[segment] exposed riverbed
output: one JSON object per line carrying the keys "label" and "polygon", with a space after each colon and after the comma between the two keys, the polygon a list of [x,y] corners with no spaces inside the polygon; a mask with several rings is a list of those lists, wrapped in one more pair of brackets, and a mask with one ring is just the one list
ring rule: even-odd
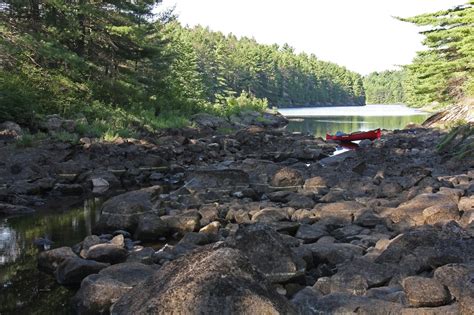
{"label": "exposed riverbed", "polygon": [[[78,290],[56,284],[55,278],[36,270],[37,247],[32,241],[41,237],[54,241],[52,248],[75,245],[70,262],[83,263],[94,262],[90,245],[112,248],[123,253],[125,246],[112,243],[111,237],[89,238],[94,245],[77,244],[93,231],[98,235],[120,230],[130,231],[127,241],[158,239],[172,245],[160,252],[145,245],[142,256],[136,257],[135,247],[127,248],[122,271],[106,268],[114,279],[134,282],[126,290],[139,283],[131,265],[138,260],[147,264],[148,273],[158,269],[157,288],[149,285],[126,292],[117,307],[118,313],[133,313],[157,301],[169,309],[194,307],[187,286],[206,295],[201,301],[218,297],[212,286],[199,282],[202,274],[213,278],[239,309],[250,310],[223,279],[228,275],[227,268],[241,277],[240,271],[250,270],[243,260],[242,252],[266,275],[246,274],[244,283],[231,283],[234,288],[249,285],[252,296],[264,296],[273,302],[260,304],[259,313],[298,307],[305,313],[309,304],[294,299],[298,292],[309,291],[313,309],[324,310],[338,294],[358,291],[359,296],[337,299],[338,303],[355,303],[361,307],[399,311],[414,306],[404,298],[417,291],[400,287],[400,279],[412,274],[418,281],[432,277],[431,271],[440,266],[420,263],[440,260],[437,251],[457,262],[470,262],[474,254],[465,250],[471,248],[473,236],[469,230],[474,174],[468,171],[472,160],[458,161],[435,149],[444,134],[426,128],[383,133],[382,139],[336,159],[328,158],[338,145],[304,134],[288,132],[269,122],[270,118],[251,118],[261,126],[237,127],[232,133],[222,126],[229,123],[211,117],[201,117],[198,129],[180,130],[136,140],[117,139],[113,144],[92,140],[73,145],[46,140],[37,147],[17,148],[12,144],[1,144],[0,199],[20,212],[25,205],[38,211],[24,216],[2,217],[0,221],[0,313],[68,313],[71,309],[70,299]],[[96,290],[78,293],[75,306],[87,309],[92,298],[107,297],[117,283],[100,275],[81,286]],[[101,216],[97,210],[105,196],[91,199],[91,187],[98,178],[110,184],[110,189],[136,190],[140,187],[160,185],[118,196],[105,204]],[[177,281],[186,284],[161,292],[162,277],[186,277],[190,274],[180,270],[191,270],[195,276]],[[179,257],[205,244],[211,244],[222,241],[233,249],[216,249],[211,246],[188,259]],[[375,295],[380,286],[404,299],[390,301]],[[445,305],[454,310],[464,307],[444,294],[441,301],[432,305]],[[268,224],[277,230],[246,229],[248,223]],[[97,299],[106,310],[113,301]],[[421,246],[435,247],[435,252],[424,252]],[[115,264],[115,260],[105,254],[101,259]],[[406,266],[407,261],[419,264],[413,270]],[[71,280],[63,270],[63,275],[58,281]],[[400,239],[409,245],[400,247],[395,239]],[[225,304],[214,303],[217,313]],[[50,208],[45,201],[56,199]],[[132,275],[127,279],[120,278],[122,273]],[[398,261],[390,260],[395,250]],[[371,283],[373,274],[377,275],[375,284]],[[441,202],[447,207],[435,208]],[[429,243],[442,238],[440,243]]]}

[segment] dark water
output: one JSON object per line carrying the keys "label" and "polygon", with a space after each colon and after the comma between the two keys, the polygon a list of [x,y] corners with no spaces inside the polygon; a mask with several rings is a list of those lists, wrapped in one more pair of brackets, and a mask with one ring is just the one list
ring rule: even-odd
{"label": "dark water", "polygon": [[338,131],[349,133],[356,131],[365,131],[379,128],[391,130],[404,128],[407,124],[412,123],[421,124],[428,116],[428,114],[402,105],[369,105],[361,107],[332,107],[281,109],[280,112],[291,120],[287,128],[290,131],[308,133],[325,138],[326,133],[334,134]]}
{"label": "dark water", "polygon": [[69,206],[67,201],[58,201],[57,205],[43,210],[39,210],[37,214],[16,217],[0,218],[0,314],[71,314],[69,301],[76,291],[56,284],[53,276],[42,273],[37,268],[36,258],[39,250],[32,242],[39,237],[47,237],[54,242],[53,247],[70,246],[80,242],[85,236],[90,235],[92,226],[97,222],[99,214],[100,199],[92,198]]}

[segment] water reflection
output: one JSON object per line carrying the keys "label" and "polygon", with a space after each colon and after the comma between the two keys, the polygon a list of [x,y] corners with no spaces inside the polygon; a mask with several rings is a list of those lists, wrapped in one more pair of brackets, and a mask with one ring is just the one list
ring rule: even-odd
{"label": "water reflection", "polygon": [[420,124],[426,119],[427,115],[414,115],[410,116],[391,116],[393,117],[383,116],[379,117],[375,116],[328,116],[308,117],[295,120],[291,119],[287,127],[288,131],[297,132],[309,133],[316,136],[325,138],[326,133],[334,134],[338,131],[349,133],[357,131],[366,131],[379,128],[392,130],[395,129],[401,129],[410,123]]}
{"label": "water reflection", "polygon": [[92,227],[97,221],[100,214],[97,210],[101,204],[101,199],[90,199],[66,211],[59,205],[47,211],[40,211],[35,214],[26,216],[5,218],[0,218],[0,314],[13,313],[43,313],[47,314],[58,313],[65,314],[69,313],[68,302],[73,293],[66,288],[57,285],[52,276],[39,272],[36,265],[36,259],[38,252],[38,247],[33,243],[36,238],[47,238],[54,242],[53,247],[70,246],[80,242],[86,235],[90,235]]}

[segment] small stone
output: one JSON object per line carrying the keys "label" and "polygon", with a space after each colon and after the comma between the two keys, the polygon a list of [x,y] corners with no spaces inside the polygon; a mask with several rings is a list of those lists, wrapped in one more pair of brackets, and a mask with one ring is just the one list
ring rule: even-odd
{"label": "small stone", "polygon": [[120,247],[124,247],[125,243],[124,240],[124,236],[121,234],[119,234],[112,238],[110,242],[112,244]]}
{"label": "small stone", "polygon": [[212,234],[217,234],[221,226],[220,222],[216,221],[214,221],[202,228],[201,228],[199,232],[201,233]]}
{"label": "small stone", "polygon": [[103,243],[105,244],[99,244],[91,246],[87,252],[86,259],[90,260],[94,260],[100,262],[104,262],[114,264],[124,262],[127,256],[127,250],[122,247],[112,244]]}

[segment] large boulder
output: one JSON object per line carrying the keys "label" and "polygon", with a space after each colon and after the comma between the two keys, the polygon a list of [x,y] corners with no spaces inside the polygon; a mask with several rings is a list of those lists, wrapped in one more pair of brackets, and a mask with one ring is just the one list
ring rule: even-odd
{"label": "large boulder", "polygon": [[111,308],[111,314],[142,314],[149,313],[204,314],[293,314],[294,310],[287,300],[276,292],[260,273],[255,270],[245,257],[239,250],[225,247],[209,246],[177,259],[165,265],[149,279],[135,287],[119,299]]}
{"label": "large boulder", "polygon": [[267,226],[258,224],[239,228],[235,236],[230,242],[232,246],[242,251],[248,257],[250,262],[272,282],[283,282],[303,274],[305,270],[305,264],[303,260],[298,257],[295,257],[280,234]]}
{"label": "large boulder", "polygon": [[116,302],[119,298],[138,284],[144,281],[156,271],[153,267],[139,263],[122,263],[102,269],[98,274],[89,275],[82,281],[80,290],[76,294],[73,299],[73,304],[78,314],[107,314],[111,305]]}
{"label": "large boulder", "polygon": [[129,192],[113,197],[105,202],[102,206],[101,211],[101,215],[95,229],[102,232],[109,232],[120,229],[124,229],[132,232],[136,230],[140,216],[150,213],[158,213],[158,202],[159,196],[162,192],[162,188],[159,186],[153,186],[151,187]]}
{"label": "large boulder", "polygon": [[68,258],[61,263],[57,268],[55,272],[55,276],[58,283],[65,285],[78,285],[86,277],[91,274],[97,273],[101,270],[109,266],[109,263],[102,263],[91,260],[87,260],[78,258]]}

